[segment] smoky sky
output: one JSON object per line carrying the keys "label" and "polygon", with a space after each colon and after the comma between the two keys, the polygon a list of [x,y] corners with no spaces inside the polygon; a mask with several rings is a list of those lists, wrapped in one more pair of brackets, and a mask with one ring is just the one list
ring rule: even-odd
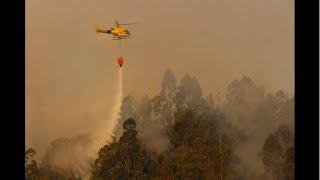
{"label": "smoky sky", "polygon": [[[179,80],[186,72],[197,78],[205,94],[211,92],[224,91],[229,82],[245,74],[251,77],[258,85],[262,85],[269,91],[282,89],[290,93],[294,93],[294,4],[292,0],[160,0],[55,0],[27,0],[26,5],[26,143],[41,151],[48,143],[56,138],[94,131],[98,122],[106,118],[111,111],[115,98],[117,87],[116,83],[118,72],[116,58],[121,55],[124,59],[124,93],[132,93],[137,96],[147,94],[152,96],[159,92],[162,77],[166,69],[171,68]],[[99,27],[106,28],[112,26],[115,19],[121,23],[137,22],[141,24],[127,27],[133,35],[131,39],[123,41],[121,52],[117,47],[117,42],[113,41],[110,36],[96,36],[92,27],[93,23]]]}

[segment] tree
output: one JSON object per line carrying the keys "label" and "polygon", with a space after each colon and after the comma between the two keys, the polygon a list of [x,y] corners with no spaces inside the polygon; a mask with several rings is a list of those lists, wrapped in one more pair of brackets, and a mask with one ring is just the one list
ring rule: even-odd
{"label": "tree", "polygon": [[250,101],[256,101],[264,97],[265,92],[264,88],[256,86],[250,77],[244,75],[240,80],[237,79],[231,82],[227,88],[227,91],[226,98],[229,103],[236,105],[247,103]]}
{"label": "tree", "polygon": [[147,149],[152,149],[155,151],[160,152],[166,149],[168,143],[166,135],[165,127],[169,126],[163,122],[170,122],[165,120],[166,117],[169,118],[166,113],[166,111],[158,111],[158,113],[162,114],[161,119],[156,119],[158,120],[151,119],[152,115],[152,103],[150,99],[147,96],[143,97],[137,109],[136,117],[137,119],[137,129],[139,133],[139,137],[141,141],[143,141]]}
{"label": "tree", "polygon": [[137,118],[139,123],[138,125],[138,129],[143,129],[144,125],[150,120],[151,112],[151,102],[148,96],[144,96],[141,101],[137,108],[136,117]]}
{"label": "tree", "polygon": [[179,109],[180,108],[193,106],[194,107],[198,107],[202,106],[204,102],[202,94],[202,91],[198,82],[195,77],[191,78],[187,73],[182,79],[179,86],[175,97],[175,101]]}
{"label": "tree", "polygon": [[165,73],[163,78],[161,87],[160,96],[163,100],[164,99],[168,96],[173,96],[176,90],[176,81],[175,77],[173,73],[169,68]]}
{"label": "tree", "polygon": [[130,117],[135,117],[136,111],[136,101],[134,97],[130,95],[127,95],[122,101],[121,107],[120,110],[120,119],[118,119],[118,121],[115,127],[114,128],[113,132],[114,132],[116,138],[119,139],[123,131],[122,126],[122,125],[126,119],[127,119]]}
{"label": "tree", "polygon": [[[252,80],[252,79],[247,76],[244,76],[240,79],[235,79],[228,85],[226,94],[225,96],[226,100],[222,107],[222,110],[225,114],[228,121],[233,123],[234,126],[241,128],[245,128],[249,131],[255,131],[258,127],[260,125],[268,119],[274,115],[270,113],[270,106],[265,106],[265,103],[262,102],[265,98],[264,93],[264,87],[258,87]],[[263,113],[265,114],[262,117],[261,114]],[[264,119],[260,118],[263,117]]]}
{"label": "tree", "polygon": [[206,96],[205,100],[205,104],[206,110],[207,108],[209,112],[214,110],[215,105],[214,98],[211,92],[208,96]]}
{"label": "tree", "polygon": [[281,167],[283,162],[282,155],[282,148],[278,139],[275,135],[271,134],[266,140],[263,147],[263,152],[262,156],[263,156],[262,160],[265,167],[267,173],[271,173],[273,175],[275,179],[279,179],[281,176]]}
{"label": "tree", "polygon": [[229,168],[234,157],[232,156],[234,156],[232,152],[232,141],[228,135],[224,134],[223,134],[219,136],[218,146],[219,146],[218,166],[219,180],[224,180],[227,175],[228,175],[229,169]]}
{"label": "tree", "polygon": [[280,143],[283,148],[283,149],[287,149],[293,146],[294,141],[292,131],[287,125],[283,124],[278,127],[277,131],[274,132],[274,135],[278,138]]}
{"label": "tree", "polygon": [[[58,179],[67,180],[65,179],[72,180],[81,180],[81,178],[76,176],[76,175],[69,171],[69,169],[59,168],[51,166],[48,162],[43,162],[39,168],[37,162],[32,158],[35,156],[36,152],[33,148],[29,148],[25,150],[25,179],[28,180],[33,180],[52,179]],[[49,157],[47,156],[45,155],[45,157]]]}
{"label": "tree", "polygon": [[285,160],[283,168],[283,172],[285,175],[285,179],[288,180],[293,180],[294,178],[294,149],[295,148],[291,147],[287,149],[285,155]]}
{"label": "tree", "polygon": [[178,110],[176,114],[176,119],[172,129],[171,129],[169,134],[170,146],[169,151],[164,158],[163,166],[165,166],[167,170],[171,174],[173,179],[226,179],[231,178],[231,173],[234,169],[237,158],[234,153],[234,148],[233,143],[229,135],[223,134],[219,135],[214,118],[211,114],[203,113],[199,113],[197,109],[191,108]]}
{"label": "tree", "polygon": [[117,153],[118,143],[114,137],[113,141],[108,144],[104,146],[99,150],[98,157],[95,161],[93,167],[93,169],[92,178],[96,180],[117,178],[117,174],[119,179],[120,176],[121,178],[121,173],[119,169],[119,165],[117,165],[117,161],[118,161],[117,157]]}
{"label": "tree", "polygon": [[[133,96],[129,95],[122,100],[120,118],[114,130],[115,134],[112,140],[99,149],[98,156],[89,168],[91,170],[93,180],[115,179],[166,179],[170,180],[179,179],[214,179],[218,180],[237,179],[264,179],[271,174],[273,179],[285,179],[290,180],[294,178],[294,146],[293,142],[294,98],[290,99],[284,91],[280,90],[273,93],[265,94],[264,88],[256,85],[249,77],[244,76],[231,82],[227,88],[226,101],[222,104],[218,98],[214,99],[211,93],[204,97],[197,79],[188,75],[183,76],[177,88],[175,76],[171,70],[167,70],[164,75],[159,94],[153,97],[144,96],[138,105]],[[25,166],[26,170],[26,179],[76,179],[80,176],[67,166],[75,163],[83,170],[83,165],[79,159],[74,159],[74,154],[82,154],[78,149],[83,152],[86,148],[72,148],[79,143],[73,143],[72,138],[62,138],[56,140],[45,154],[39,168],[33,159],[35,152],[32,148],[26,150]],[[244,171],[251,170],[250,164],[256,164],[255,160],[241,161],[235,153],[250,152],[250,156],[256,156],[259,150],[261,152],[263,164],[267,173],[261,174]],[[61,160],[67,165],[62,168],[54,166],[53,160],[57,157],[56,151],[62,152],[67,147],[68,152],[61,153]],[[89,146],[86,138],[81,141],[80,147]]]}
{"label": "tree", "polygon": [[176,94],[176,80],[174,75],[170,69],[168,69],[165,73],[162,82],[161,87],[160,94],[151,100],[151,115],[152,113],[151,119],[154,121],[158,121],[161,130],[165,129],[167,126],[171,126],[173,122],[173,117],[176,110],[176,104],[174,98]]}
{"label": "tree", "polygon": [[39,170],[37,166],[37,162],[32,158],[35,156],[36,152],[33,148],[25,148],[25,179],[28,180],[37,180],[39,177]]}
{"label": "tree", "polygon": [[36,152],[33,148],[29,148],[25,147],[25,166],[31,161],[36,153]]}
{"label": "tree", "polygon": [[282,123],[287,124],[292,130],[294,127],[294,99],[292,98],[290,99],[283,100],[275,115],[279,123]]}
{"label": "tree", "polygon": [[123,133],[118,142],[115,139],[109,144],[100,149],[99,156],[95,161],[93,168],[93,179],[132,179],[147,179],[153,177],[153,164],[149,155],[137,138],[136,123],[135,119],[129,118],[123,124]]}
{"label": "tree", "polygon": [[292,131],[287,125],[280,125],[276,131],[269,135],[264,144],[262,154],[262,160],[265,167],[266,172],[271,175],[276,179],[293,179],[294,175],[294,147],[293,149],[294,141]]}

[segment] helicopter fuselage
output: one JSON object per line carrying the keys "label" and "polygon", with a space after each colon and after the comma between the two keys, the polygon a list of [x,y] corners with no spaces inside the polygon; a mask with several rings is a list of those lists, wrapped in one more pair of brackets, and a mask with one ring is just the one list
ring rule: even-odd
{"label": "helicopter fuselage", "polygon": [[113,36],[113,40],[115,40],[128,39],[131,35],[131,33],[125,28],[121,25],[126,25],[137,24],[139,23],[131,23],[119,24],[118,21],[115,21],[115,25],[109,29],[100,29],[94,26],[95,31],[97,34],[101,33],[112,34]]}
{"label": "helicopter fuselage", "polygon": [[124,27],[118,26],[114,26],[116,27],[111,27],[110,29],[106,31],[106,33],[111,34],[115,35],[114,36],[113,40],[114,39],[125,39],[129,38],[130,34],[130,32],[126,29]]}

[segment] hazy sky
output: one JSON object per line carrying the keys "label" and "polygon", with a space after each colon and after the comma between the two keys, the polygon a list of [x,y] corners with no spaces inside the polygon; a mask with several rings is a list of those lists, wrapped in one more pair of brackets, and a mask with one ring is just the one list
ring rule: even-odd
{"label": "hazy sky", "polygon": [[134,37],[122,43],[127,91],[139,96],[143,94],[153,95],[159,91],[162,76],[166,69],[171,68],[179,79],[186,73],[196,76],[205,93],[223,91],[231,80],[239,78],[244,74],[249,75],[258,85],[264,85],[267,90],[274,91],[281,88],[293,94],[294,80],[294,4],[292,0],[158,0],[27,0],[26,4],[26,143],[40,150],[51,141],[58,137],[74,135],[79,133],[92,131],[96,128],[95,123],[107,116],[113,104],[116,87],[117,70],[116,58],[119,54],[116,42],[111,40],[110,36],[96,37],[92,27],[93,23],[101,27],[110,27],[115,20],[125,23],[130,22],[138,22],[142,24],[128,27]]}

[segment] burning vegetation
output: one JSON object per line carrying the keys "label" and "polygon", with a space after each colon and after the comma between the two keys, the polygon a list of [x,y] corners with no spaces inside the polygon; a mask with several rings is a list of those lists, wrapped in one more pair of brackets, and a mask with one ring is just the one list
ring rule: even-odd
{"label": "burning vegetation", "polygon": [[[25,163],[26,179],[92,179],[96,180],[105,179],[217,179],[221,180],[232,179],[294,179],[294,98],[281,90],[274,93],[266,93],[263,87],[257,86],[249,77],[244,76],[231,82],[228,86],[224,97],[213,96],[212,94],[204,95],[196,78],[186,74],[177,85],[173,71],[167,70],[164,76],[160,93],[152,98],[145,96],[139,101],[131,95],[124,97],[122,101],[119,120],[114,129],[113,138],[99,149],[95,149],[97,156],[86,155],[86,147],[90,145],[91,140],[88,135],[77,136],[69,139],[59,139],[51,144],[39,165],[33,158],[35,151],[31,148],[26,149]],[[225,98],[223,102],[215,100]]]}

